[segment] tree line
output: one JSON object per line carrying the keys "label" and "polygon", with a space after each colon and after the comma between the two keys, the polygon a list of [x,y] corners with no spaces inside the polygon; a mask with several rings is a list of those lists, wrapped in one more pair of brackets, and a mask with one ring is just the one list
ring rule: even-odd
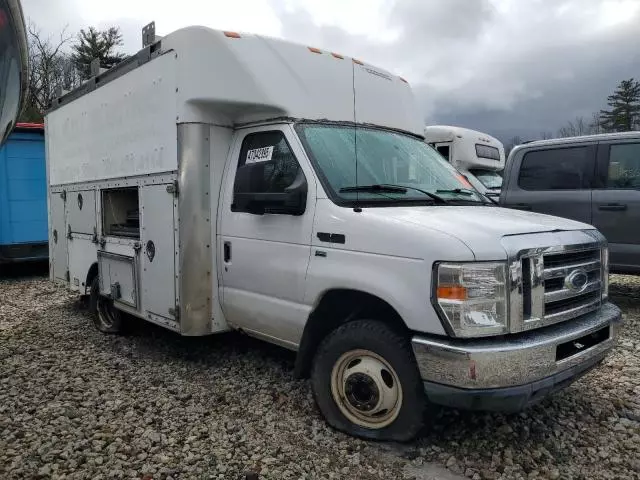
{"label": "tree line", "polygon": [[[630,78],[619,83],[612,94],[607,97],[607,103],[608,109],[603,109],[592,114],[591,118],[579,116],[559,128],[555,135],[550,132],[540,132],[540,139],[561,138],[606,133],[640,130],[640,81]],[[517,136],[511,138],[504,147],[507,154],[513,147],[522,143],[522,139]]]}
{"label": "tree line", "polygon": [[29,22],[28,28],[29,54],[29,87],[25,108],[19,120],[23,122],[42,122],[44,115],[51,104],[61,91],[73,89],[91,77],[91,64],[94,59],[98,60],[101,68],[107,69],[126,58],[126,55],[118,50],[123,44],[119,28],[113,27],[102,30],[92,27],[82,29],[75,35],[68,35],[65,28],[59,36],[45,36],[33,22]]}

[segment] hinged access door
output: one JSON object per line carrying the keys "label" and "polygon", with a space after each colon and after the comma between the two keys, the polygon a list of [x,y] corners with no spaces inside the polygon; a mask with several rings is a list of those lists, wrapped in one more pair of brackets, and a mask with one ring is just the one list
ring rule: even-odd
{"label": "hinged access door", "polygon": [[174,239],[175,235],[175,205],[176,199],[166,184],[145,186],[140,188],[141,214],[141,245],[140,260],[142,268],[142,283],[143,307],[145,311],[172,320],[178,320],[176,316],[175,259],[176,251]]}
{"label": "hinged access door", "polygon": [[117,304],[119,303],[136,310],[138,306],[138,287],[136,267],[136,258],[132,257],[100,251],[98,253],[98,260],[100,284],[100,293],[111,298]]}
{"label": "hinged access door", "polygon": [[49,237],[51,257],[50,261],[52,278],[54,279],[66,281],[68,268],[67,237],[67,232],[65,224],[65,202],[63,193],[50,193],[50,216]]}
{"label": "hinged access door", "polygon": [[88,234],[93,234],[96,229],[96,195],[94,190],[67,192],[67,198],[66,205],[68,229],[71,233]]}

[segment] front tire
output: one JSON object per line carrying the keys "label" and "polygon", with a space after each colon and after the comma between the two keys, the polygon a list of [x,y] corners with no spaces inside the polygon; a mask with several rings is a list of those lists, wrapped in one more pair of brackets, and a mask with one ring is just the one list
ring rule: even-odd
{"label": "front tire", "polygon": [[96,276],[91,284],[90,297],[90,310],[92,315],[94,326],[103,333],[112,334],[122,333],[124,328],[122,318],[124,314],[115,307],[112,300],[101,295],[99,277]]}
{"label": "front tire", "polygon": [[378,320],[358,320],[341,326],[326,337],[319,347],[314,359],[311,376],[313,392],[317,405],[331,426],[351,435],[374,440],[408,441],[415,437],[423,426],[427,402],[422,381],[408,339]]}

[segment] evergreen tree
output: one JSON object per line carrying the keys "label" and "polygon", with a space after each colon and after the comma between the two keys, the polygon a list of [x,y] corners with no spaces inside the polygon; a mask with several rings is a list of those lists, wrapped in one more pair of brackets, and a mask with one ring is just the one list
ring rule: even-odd
{"label": "evergreen tree", "polygon": [[118,27],[113,27],[100,31],[90,26],[88,30],[82,29],[78,35],[77,42],[72,48],[72,61],[81,78],[85,80],[91,77],[91,62],[95,59],[99,59],[101,68],[108,69],[121,61],[126,57],[123,53],[115,51],[117,47],[123,45],[122,36]]}
{"label": "evergreen tree", "polygon": [[613,132],[622,131],[631,131],[640,126],[640,83],[632,78],[630,80],[622,80],[612,95],[608,96],[608,104],[611,110],[601,110],[600,115],[601,125],[604,130]]}

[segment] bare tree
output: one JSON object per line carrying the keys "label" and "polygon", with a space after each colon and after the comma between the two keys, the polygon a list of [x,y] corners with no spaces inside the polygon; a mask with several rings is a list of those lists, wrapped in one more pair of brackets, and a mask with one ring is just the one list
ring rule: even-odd
{"label": "bare tree", "polygon": [[582,116],[578,116],[572,121],[568,121],[566,125],[562,127],[558,130],[558,137],[570,137],[581,136],[591,134],[591,126]]}
{"label": "bare tree", "polygon": [[603,125],[603,120],[599,112],[593,112],[592,115],[592,121],[590,125],[591,134],[598,134],[605,133],[605,129]]}
{"label": "bare tree", "polygon": [[505,146],[505,156],[508,157],[512,149],[516,146],[522,144],[522,138],[518,136],[514,136],[509,140]]}
{"label": "bare tree", "polygon": [[29,22],[28,30],[29,42],[29,65],[30,69],[29,88],[27,103],[27,107],[23,116],[22,120],[36,121],[41,120],[43,115],[55,97],[57,88],[70,89],[78,84],[79,78],[68,53],[64,51],[64,47],[70,42],[72,36],[66,34],[66,28],[54,39],[50,36],[45,37],[40,30],[33,22]]}
{"label": "bare tree", "polygon": [[540,132],[540,139],[544,140],[553,138],[553,134],[551,132],[543,131],[544,132]]}

